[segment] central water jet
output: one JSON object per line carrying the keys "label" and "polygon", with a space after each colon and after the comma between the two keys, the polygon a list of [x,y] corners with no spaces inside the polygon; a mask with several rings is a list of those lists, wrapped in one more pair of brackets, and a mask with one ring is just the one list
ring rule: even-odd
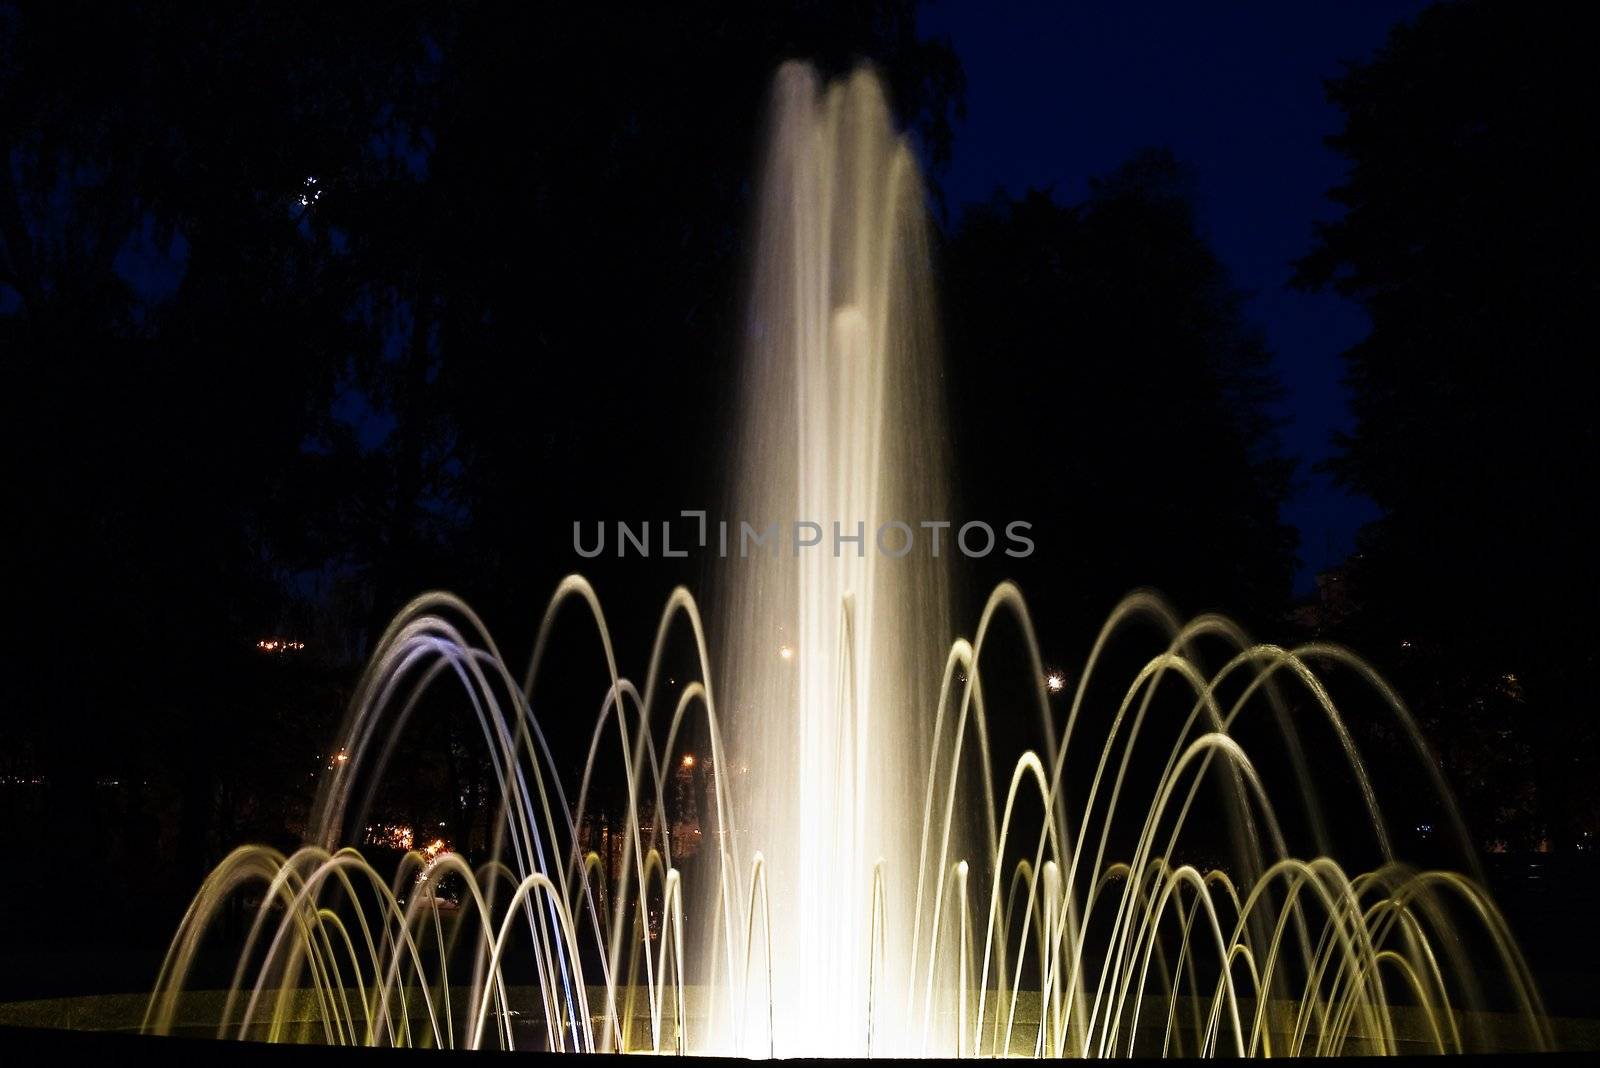
{"label": "central water jet", "polygon": [[[908,953],[925,772],[941,668],[952,634],[945,563],[922,544],[902,556],[903,531],[880,550],[880,525],[937,520],[946,515],[948,476],[940,365],[922,186],[909,144],[896,133],[879,81],[866,70],[824,90],[809,66],[789,63],[776,76],[748,316],[739,438],[731,490],[732,512],[753,525],[796,524],[794,541],[818,541],[804,551],[766,548],[725,562],[719,596],[724,690],[733,747],[751,766],[750,785],[740,798],[743,827],[751,841],[787,844],[766,854],[774,915],[774,1045],[779,1053],[866,1053],[869,1035],[862,1007],[872,1002],[878,1037],[903,1034]],[[883,913],[867,909],[879,860],[883,862]]]}

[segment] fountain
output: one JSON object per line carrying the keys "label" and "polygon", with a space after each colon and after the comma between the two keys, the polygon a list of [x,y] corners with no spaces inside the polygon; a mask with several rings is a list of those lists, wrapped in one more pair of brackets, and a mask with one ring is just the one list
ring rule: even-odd
{"label": "fountain", "polygon": [[[1438,771],[1399,697],[1355,655],[1330,645],[1257,645],[1218,615],[1181,621],[1157,595],[1134,593],[1114,609],[1071,683],[1045,672],[1021,590],[1002,583],[965,639],[954,634],[947,563],[926,541],[948,509],[940,376],[920,178],[870,72],[824,88],[806,66],[788,65],[776,76],[729,502],[735,541],[708,614],[685,588],[670,593],[643,674],[624,674],[596,590],[573,575],[550,597],[526,671],[516,675],[470,607],[445,593],[420,596],[390,624],[355,694],[303,848],[287,856],[259,845],[237,849],[207,878],[178,930],[143,1019],[154,1034],[203,1025],[218,1036],[376,1045],[769,1055],[1277,1055],[1551,1046],[1551,1030],[1513,937],[1476,879],[1404,865],[1326,672],[1354,681],[1416,751],[1418,775],[1449,805]],[[492,849],[475,868],[455,852],[415,849],[388,875],[353,850],[399,737],[442,691],[478,724],[500,793]],[[667,805],[689,731],[705,737],[704,855],[684,866]],[[225,906],[245,892],[255,896],[230,986],[218,993],[190,991],[193,962]],[[577,627],[593,649],[593,702],[574,710],[540,688],[554,634]],[[1338,862],[1321,783],[1359,826],[1376,865],[1353,874]],[[540,725],[554,715],[592,718],[592,740],[576,784]],[[614,850],[586,839],[603,772],[620,774],[627,803]],[[1004,691],[1006,716],[1036,720],[1036,747],[997,767],[989,728]],[[1239,738],[1270,734],[1300,791],[1278,797]],[[1227,830],[1227,860],[1203,866],[1185,858],[1201,831]],[[1105,679],[1128,645],[1159,635],[1125,683]],[[693,647],[695,676],[669,679],[663,663],[673,641]],[[1302,735],[1328,740],[1339,770],[1312,769]],[[1001,680],[991,651],[1010,642],[1026,670]],[[461,887],[459,908],[440,894],[443,882]]]}

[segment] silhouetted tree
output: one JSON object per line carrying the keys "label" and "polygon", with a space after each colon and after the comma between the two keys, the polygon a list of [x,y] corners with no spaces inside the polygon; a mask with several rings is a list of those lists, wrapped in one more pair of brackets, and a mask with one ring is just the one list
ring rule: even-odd
{"label": "silhouetted tree", "polygon": [[1330,466],[1345,484],[1373,498],[1383,510],[1346,577],[1355,611],[1343,632],[1390,671],[1422,715],[1486,832],[1511,844],[1568,846],[1594,830],[1593,609],[1600,600],[1592,493],[1597,481],[1592,307],[1600,284],[1592,249],[1599,230],[1594,190],[1600,178],[1600,138],[1593,117],[1594,25],[1553,7],[1476,2],[1438,6],[1396,29],[1379,56],[1329,83],[1329,97],[1345,114],[1344,129],[1328,142],[1350,160],[1349,178],[1329,196],[1347,210],[1298,267],[1301,285],[1333,288],[1361,302],[1372,319],[1370,335],[1346,353],[1357,425]]}
{"label": "silhouetted tree", "polygon": [[[368,148],[395,42],[367,35],[354,12],[320,13],[309,6],[247,5],[204,10],[159,3],[108,10],[72,3],[0,7],[0,239],[0,332],[6,353],[4,440],[15,602],[28,608],[8,615],[5,734],[27,743],[48,783],[47,819],[26,829],[59,853],[93,857],[120,829],[95,826],[106,779],[173,793],[181,881],[189,881],[210,856],[223,785],[236,788],[273,756],[242,742],[273,716],[252,673],[253,642],[278,623],[280,571],[305,563],[285,550],[284,530],[308,522],[305,497],[294,492],[306,442],[353,355],[378,340],[348,316],[351,285],[332,230],[309,211],[314,175],[369,175]],[[285,730],[282,745],[308,746]]]}
{"label": "silhouetted tree", "polygon": [[972,207],[945,251],[942,297],[948,312],[964,508],[991,520],[1024,519],[1036,522],[1034,556],[1002,565],[1036,595],[1032,607],[1053,624],[1054,654],[1074,663],[1117,599],[1136,586],[1157,586],[1187,611],[1223,610],[1256,627],[1279,618],[1288,602],[1294,534],[1278,517],[1292,468],[1280,454],[1268,405],[1276,391],[1263,341],[1242,317],[1241,298],[1195,225],[1189,174],[1166,152],[1148,151],[1093,185],[1085,202],[1064,206],[1046,191]]}

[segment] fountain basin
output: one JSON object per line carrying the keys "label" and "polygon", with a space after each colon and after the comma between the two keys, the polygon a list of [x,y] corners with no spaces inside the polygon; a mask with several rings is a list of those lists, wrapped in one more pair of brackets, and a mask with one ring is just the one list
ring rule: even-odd
{"label": "fountain basin", "polygon": [[[147,1041],[159,1041],[139,1034],[149,996],[131,993],[49,998],[0,1003],[0,1049],[37,1046],[76,1049],[76,1036],[105,1036]],[[1490,1048],[1501,1053],[1531,1052],[1535,1047],[1520,1016],[1510,1013],[1475,1011],[1455,1014],[1461,1033],[1488,1036]],[[184,1043],[215,1041],[216,1021],[228,996],[225,990],[186,991],[171,1036]],[[1600,1051],[1600,1019],[1555,1017],[1549,1021],[1560,1051]],[[1433,1052],[1425,1018],[1418,1010],[1402,1006],[1391,1009],[1397,1041],[1403,1053],[1421,1055]],[[300,1039],[317,1047],[321,1016],[314,992],[308,987],[291,996],[286,1021],[306,1028]],[[1159,1031],[1172,1009],[1165,998],[1149,998],[1134,1051],[1141,1055],[1160,1055]],[[266,1044],[264,1024],[244,1042],[230,1044],[230,1060],[234,1049],[264,1055],[296,1056],[307,1051],[307,1045]],[[531,1011],[513,1027],[519,1052],[542,1051],[546,1045],[544,1028]],[[1032,1033],[1038,1025],[1038,993],[1025,991],[1017,997],[1016,1020],[1018,1034]],[[1288,1002],[1274,1002],[1267,1011],[1269,1036],[1283,1036],[1291,1028],[1296,1006]],[[704,999],[704,987],[686,989],[690,1034],[705,1016],[694,1007]],[[510,1002],[533,1006],[540,995],[534,986],[509,987]],[[649,1020],[640,989],[633,1019],[639,1036],[648,1034]],[[1182,1020],[1201,1008],[1192,997],[1180,997],[1175,1016]],[[1361,1055],[1366,1036],[1356,1030],[1351,1054]],[[1019,1039],[1010,1052],[1015,1057],[1033,1056]],[[603,1002],[604,988],[590,988],[591,1001]],[[1241,1011],[1254,1012],[1254,1002],[1241,998]],[[715,1061],[729,1058],[696,1056],[696,1060]]]}

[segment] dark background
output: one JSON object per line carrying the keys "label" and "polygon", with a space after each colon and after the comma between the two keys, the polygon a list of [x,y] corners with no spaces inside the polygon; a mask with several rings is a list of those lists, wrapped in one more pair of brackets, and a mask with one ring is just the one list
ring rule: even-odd
{"label": "dark background", "polygon": [[[1592,710],[1596,594],[1593,310],[1597,293],[1595,34],[1578,7],[1500,3],[1012,8],[806,3],[593,12],[517,5],[91,4],[0,3],[0,315],[8,582],[0,715],[0,820],[18,872],[1,898],[4,996],[144,986],[185,902],[209,866],[241,840],[293,841],[364,656],[389,617],[421,589],[460,592],[518,659],[557,580],[580,565],[601,591],[626,661],[638,661],[671,585],[705,580],[702,562],[577,560],[571,522],[666,517],[719,500],[767,81],[782,59],[807,58],[831,75],[871,61],[917,145],[931,193],[960,514],[1034,521],[1035,558],[971,568],[958,617],[968,629],[992,581],[1014,576],[1028,593],[1048,658],[1071,670],[1122,593],[1154,585],[1186,613],[1222,609],[1265,640],[1328,639],[1358,648],[1395,683],[1423,725],[1539,970],[1550,980],[1591,966],[1597,765]],[[460,736],[419,737],[417,796],[449,795],[474,769]],[[1379,717],[1354,724],[1378,769],[1397,744]],[[306,642],[295,654],[262,653],[270,637]],[[1399,758],[1389,784],[1402,796],[1414,785]]]}

